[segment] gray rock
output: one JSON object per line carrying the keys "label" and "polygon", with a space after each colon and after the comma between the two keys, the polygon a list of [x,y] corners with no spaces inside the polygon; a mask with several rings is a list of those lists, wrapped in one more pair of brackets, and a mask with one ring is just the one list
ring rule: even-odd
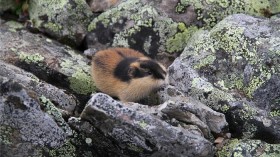
{"label": "gray rock", "polygon": [[133,154],[140,156],[146,155],[153,156],[213,156],[214,150],[212,144],[204,138],[196,134],[194,134],[190,131],[179,127],[174,127],[167,123],[162,121],[154,116],[140,111],[135,111],[125,104],[114,100],[105,94],[95,94],[89,101],[81,115],[81,118],[89,121],[93,126],[98,128],[105,135],[115,140],[116,144],[123,150],[124,155]]}
{"label": "gray rock", "polygon": [[95,87],[92,81],[90,74],[90,68],[89,64],[90,60],[83,56],[79,54],[79,52],[54,40],[50,39],[39,34],[33,34],[23,29],[22,24],[15,22],[10,21],[5,23],[1,25],[0,30],[0,59],[6,62],[17,66],[25,70],[34,74],[40,79],[45,81],[49,83],[67,90],[69,92],[75,94],[81,102],[86,102],[88,99],[90,94],[95,91]]}
{"label": "gray rock", "polygon": [[279,152],[280,146],[279,144],[269,144],[259,140],[250,140],[242,139],[244,140],[232,139],[234,140],[230,140],[222,149],[217,152],[217,155],[220,157],[239,156],[253,157],[256,156],[266,156],[275,157],[279,156]]}
{"label": "gray rock", "polygon": [[28,89],[33,90],[39,97],[43,96],[49,99],[53,102],[57,104],[57,107],[68,112],[69,114],[73,114],[74,110],[77,105],[76,99],[73,95],[69,95],[65,93],[65,91],[54,86],[46,83],[38,79],[36,76],[21,69],[12,65],[6,63],[0,60],[0,76],[5,77],[10,80],[12,80],[16,82],[21,84]]}
{"label": "gray rock", "polygon": [[5,77],[0,76],[0,116],[1,114],[0,123],[1,127],[0,128],[1,134],[0,139],[1,151],[1,155],[9,157],[16,156],[37,156],[42,154],[41,149],[44,147],[51,149],[57,148],[62,146],[66,142],[67,134],[55,121],[51,116],[41,110],[40,107],[41,104],[35,92],[27,89],[20,84]]}
{"label": "gray rock", "polygon": [[232,133],[234,137],[258,138],[273,143],[279,143],[280,139],[280,132],[278,104],[279,92],[279,74],[280,70],[279,63],[279,29],[280,19],[263,19],[241,14],[237,14],[228,17],[219,23],[210,31],[198,31],[191,39],[181,56],[169,67],[170,77],[170,83],[186,95],[200,101],[215,110],[225,113]]}
{"label": "gray rock", "polygon": [[81,45],[83,39],[87,32],[87,26],[89,23],[92,16],[93,16],[91,12],[89,7],[84,0],[79,0],[57,1],[53,2],[49,1],[39,0],[29,0],[29,12],[30,20],[32,21],[32,25],[37,28],[44,32],[60,41],[69,45],[76,46]]}

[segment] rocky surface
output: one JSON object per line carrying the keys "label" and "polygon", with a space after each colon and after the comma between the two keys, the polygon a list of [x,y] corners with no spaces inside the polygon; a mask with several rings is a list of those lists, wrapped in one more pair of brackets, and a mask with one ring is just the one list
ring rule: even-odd
{"label": "rocky surface", "polygon": [[[58,121],[62,119],[61,115],[53,118],[52,111],[48,108],[47,103],[43,104],[40,100],[40,95],[38,95],[33,91],[12,80],[5,77],[0,76],[0,84],[1,82],[0,91],[1,91],[0,98],[0,112],[1,116],[0,123],[1,125],[0,130],[1,132],[0,139],[1,156],[38,156],[42,155],[42,151],[45,150],[61,147],[66,143],[66,137],[72,134],[71,130],[67,124],[63,121]],[[44,112],[41,108],[45,108]]]}
{"label": "rocky surface", "polygon": [[[3,156],[86,156],[90,157],[109,156],[232,156],[279,156],[280,130],[280,121],[279,100],[280,96],[279,37],[279,21],[280,3],[276,0],[265,0],[260,2],[240,0],[224,1],[208,0],[198,1],[186,0],[158,1],[136,0],[111,1],[87,0],[48,1],[34,0],[0,1],[0,150]],[[90,57],[82,54],[92,53],[111,46],[124,46],[139,50],[153,58],[157,58],[166,65],[173,64],[168,68],[170,84],[152,95],[146,100],[136,103],[122,103],[104,94],[97,93],[89,73],[90,65]],[[23,16],[24,11],[24,17],[30,20],[19,17],[20,23],[12,21],[16,15]]]}
{"label": "rocky surface", "polygon": [[99,128],[102,133],[116,140],[116,144],[123,150],[125,155],[134,156],[141,156],[145,155],[154,156],[188,156],[192,153],[192,156],[213,156],[213,148],[212,144],[200,135],[178,127],[174,127],[165,122],[164,122],[149,114],[140,111],[136,111],[104,94],[96,94],[89,101],[80,117],[89,121],[94,126]]}
{"label": "rocky surface", "polygon": [[47,1],[29,0],[29,15],[32,22],[32,26],[39,29],[42,32],[46,33],[50,36],[61,42],[74,46],[80,46],[87,32],[87,25],[89,24],[90,20],[93,16],[88,5],[85,0],[77,0],[55,1]]}
{"label": "rocky surface", "polygon": [[279,115],[277,115],[279,94],[278,90],[279,80],[279,49],[279,19],[261,19],[241,14],[237,14],[226,18],[215,26],[211,31],[200,31],[195,34],[192,41],[186,47],[180,58],[176,59],[169,69],[170,75],[170,83],[182,91],[187,95],[199,100],[214,109],[225,113],[230,124],[230,128],[234,135],[255,138],[260,138],[268,142],[276,143],[280,143],[279,120]]}

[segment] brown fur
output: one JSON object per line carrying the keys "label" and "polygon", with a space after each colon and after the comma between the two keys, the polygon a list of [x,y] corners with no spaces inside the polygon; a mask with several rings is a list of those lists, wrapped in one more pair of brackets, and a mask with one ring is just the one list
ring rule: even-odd
{"label": "brown fur", "polygon": [[[162,85],[166,81],[152,78],[151,76],[140,78],[134,78],[128,82],[124,82],[117,78],[113,74],[115,69],[119,62],[123,60],[123,57],[134,57],[138,58],[142,60],[147,60],[151,59],[139,52],[128,48],[112,48],[105,50],[99,51],[93,56],[92,63],[92,77],[95,84],[98,89],[107,94],[114,97],[118,97],[122,101],[136,101],[147,96],[155,89]],[[139,67],[139,62],[133,62],[129,66]],[[165,71],[167,70],[162,65],[158,63]]]}

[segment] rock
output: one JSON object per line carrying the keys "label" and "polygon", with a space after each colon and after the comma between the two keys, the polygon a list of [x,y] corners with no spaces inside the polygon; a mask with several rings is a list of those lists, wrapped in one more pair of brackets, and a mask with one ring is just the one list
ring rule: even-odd
{"label": "rock", "polygon": [[192,124],[198,126],[199,128],[203,133],[205,137],[209,139],[211,135],[211,132],[214,133],[218,134],[223,133],[228,130],[227,129],[228,125],[225,119],[225,115],[221,113],[219,113],[213,110],[207,106],[196,100],[190,97],[186,97],[179,91],[175,88],[171,86],[167,86],[165,89],[160,91],[159,94],[161,98],[164,98],[161,100],[168,101],[160,107],[159,107],[161,111],[171,118],[175,118],[175,119],[185,123],[188,124]]}
{"label": "rock", "polygon": [[196,17],[194,18],[185,18],[190,20],[185,20],[187,24],[192,24],[208,28],[212,28],[214,26],[220,21],[229,15],[240,13],[248,14],[253,16],[270,17],[275,14],[279,13],[280,9],[280,2],[276,0],[266,0],[257,2],[253,0],[242,0],[224,1],[220,1],[214,0],[210,1],[206,0],[199,1],[189,0],[181,0],[180,2],[176,1],[176,6],[174,7],[177,14],[182,14],[184,15],[188,13],[192,15],[191,17]]}
{"label": "rock", "polygon": [[38,79],[36,76],[21,69],[12,65],[6,63],[0,60],[0,76],[1,76],[14,81],[21,84],[28,89],[29,89],[37,93],[39,97],[43,96],[49,99],[54,103],[57,104],[57,107],[63,110],[64,110],[70,114],[73,114],[74,110],[77,105],[76,99],[73,95],[69,95],[65,93],[65,91],[54,86],[46,83]]}
{"label": "rock", "polygon": [[36,75],[38,78],[56,86],[62,88],[75,95],[81,103],[85,103],[88,99],[90,94],[95,91],[95,87],[92,81],[90,74],[90,68],[89,64],[90,60],[83,56],[79,54],[79,52],[73,49],[68,46],[65,46],[51,39],[45,37],[39,34],[33,34],[23,29],[21,24],[14,22],[7,22],[0,26],[0,59],[4,61],[17,66],[23,69]]}
{"label": "rock", "polygon": [[120,0],[87,0],[87,2],[90,7],[92,12],[103,12],[114,6],[115,6],[120,3]]}
{"label": "rock", "polygon": [[[1,155],[8,157],[17,156],[35,156],[50,155],[50,149],[53,153],[57,151],[65,149],[64,155],[69,155],[75,151],[70,149],[71,144],[67,143],[67,136],[73,135],[69,127],[62,118],[61,114],[54,117],[54,110],[51,111],[46,107],[52,104],[50,100],[48,105],[41,102],[38,95],[34,91],[27,89],[20,84],[8,78],[0,76],[0,113],[1,117],[0,122],[1,127],[0,128],[1,135],[0,137]],[[41,108],[44,108],[49,114],[42,111]]]}
{"label": "rock", "polygon": [[231,139],[227,145],[217,152],[217,156],[221,157],[236,156],[275,156],[275,157],[280,155],[279,151],[280,147],[280,145],[278,144],[269,144],[259,140],[246,140]]}
{"label": "rock", "polygon": [[51,1],[29,0],[29,12],[30,20],[32,21],[32,25],[36,28],[52,37],[61,42],[73,46],[80,46],[87,32],[87,25],[89,24],[90,20],[93,16],[88,5],[87,5],[85,0],[78,0],[56,1]]}
{"label": "rock", "polygon": [[[129,47],[140,51],[154,58],[160,53],[164,53],[168,52],[173,55],[169,56],[174,58],[174,53],[177,52],[182,51],[184,46],[183,46],[188,40],[190,33],[198,29],[194,27],[187,29],[183,23],[179,24],[168,18],[151,4],[143,2],[139,0],[132,0],[123,2],[116,7],[109,10],[99,15],[97,18],[93,19],[88,28],[90,32],[87,36],[86,40],[88,45],[87,46],[88,48],[92,48],[97,50],[112,46],[120,46]],[[178,27],[180,31],[185,33],[177,37],[177,40],[180,40],[180,43],[176,43],[176,41],[173,37],[177,31]]]}
{"label": "rock", "polygon": [[189,130],[178,127],[174,127],[167,123],[162,121],[154,116],[143,112],[134,110],[122,103],[114,100],[105,94],[95,94],[89,101],[81,115],[81,118],[86,120],[108,137],[114,139],[116,145],[123,150],[124,155],[148,156],[171,156],[213,156],[214,150],[212,144],[200,135],[194,134]]}
{"label": "rock", "polygon": [[279,92],[279,50],[279,19],[263,19],[241,14],[237,14],[228,17],[219,23],[210,31],[204,30],[195,33],[182,54],[169,68],[170,78],[170,83],[180,90],[185,94],[198,100],[215,110],[223,112],[226,115],[233,137],[238,137],[257,138],[272,143],[280,143],[278,104]]}

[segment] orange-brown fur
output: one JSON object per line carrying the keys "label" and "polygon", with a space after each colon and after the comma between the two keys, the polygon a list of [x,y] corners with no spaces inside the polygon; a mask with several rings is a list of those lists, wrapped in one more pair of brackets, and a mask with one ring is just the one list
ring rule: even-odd
{"label": "orange-brown fur", "polygon": [[[99,51],[93,56],[92,63],[92,77],[94,82],[98,89],[107,94],[114,97],[118,97],[122,101],[136,101],[146,96],[156,88],[163,84],[165,82],[162,80],[156,80],[150,76],[138,79],[133,79],[129,82],[124,82],[116,78],[113,74],[115,69],[118,63],[124,58],[117,53],[113,53],[117,51],[127,57],[136,57],[142,60],[147,60],[151,59],[141,53],[131,49],[125,48],[112,48],[105,50]],[[96,62],[97,59],[103,63],[106,67],[106,71],[99,68]],[[139,63],[135,62],[129,66],[139,66]],[[165,69],[161,64],[158,65]]]}

